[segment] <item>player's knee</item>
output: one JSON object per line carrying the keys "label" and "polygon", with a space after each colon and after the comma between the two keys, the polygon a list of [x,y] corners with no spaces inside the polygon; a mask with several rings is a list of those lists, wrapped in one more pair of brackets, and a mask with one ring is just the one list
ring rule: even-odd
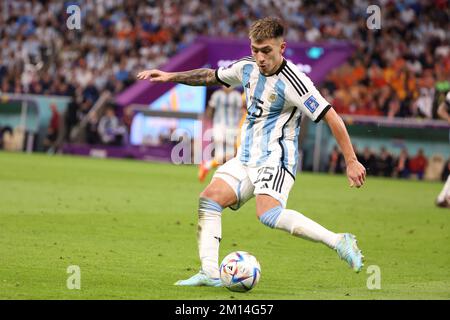
{"label": "player's knee", "polygon": [[199,194],[199,198],[207,198],[213,200],[214,196],[215,198],[214,193],[210,188],[207,188],[205,189]]}
{"label": "player's knee", "polygon": [[210,185],[199,194],[200,198],[206,198],[211,200],[217,203],[224,208],[229,206],[233,204],[236,200],[234,194],[230,195],[230,193],[222,187],[213,185]]}
{"label": "player's knee", "polygon": [[211,200],[217,203],[223,207],[224,203],[223,198],[221,192],[219,188],[212,187],[208,187],[200,193],[199,197],[202,198]]}

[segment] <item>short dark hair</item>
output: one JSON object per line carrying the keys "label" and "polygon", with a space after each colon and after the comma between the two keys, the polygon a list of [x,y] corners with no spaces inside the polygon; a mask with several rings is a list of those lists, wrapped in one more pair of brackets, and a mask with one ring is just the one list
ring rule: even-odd
{"label": "short dark hair", "polygon": [[252,24],[249,30],[249,38],[254,41],[259,42],[268,39],[284,37],[285,26],[281,19],[273,17],[268,17],[257,20]]}

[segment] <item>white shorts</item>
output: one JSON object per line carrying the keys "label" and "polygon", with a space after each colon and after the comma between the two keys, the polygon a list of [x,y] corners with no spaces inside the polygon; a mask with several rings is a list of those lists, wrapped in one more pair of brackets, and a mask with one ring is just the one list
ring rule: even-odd
{"label": "white shorts", "polygon": [[248,167],[244,165],[236,158],[233,158],[218,168],[213,177],[223,179],[234,191],[238,200],[236,204],[230,206],[231,209],[236,210],[246,203],[249,199],[258,194],[264,194],[269,195],[279,201],[284,209],[286,206],[289,194],[295,180],[288,171],[278,164],[272,165],[267,163],[259,167]]}

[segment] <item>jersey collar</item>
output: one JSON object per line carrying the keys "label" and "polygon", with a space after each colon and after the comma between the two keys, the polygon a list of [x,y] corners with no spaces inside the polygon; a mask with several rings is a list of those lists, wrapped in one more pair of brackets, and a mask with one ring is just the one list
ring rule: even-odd
{"label": "jersey collar", "polygon": [[285,67],[287,63],[286,59],[284,57],[282,63],[280,66],[275,72],[269,75],[265,75],[263,76],[269,77],[274,75],[278,75]]}

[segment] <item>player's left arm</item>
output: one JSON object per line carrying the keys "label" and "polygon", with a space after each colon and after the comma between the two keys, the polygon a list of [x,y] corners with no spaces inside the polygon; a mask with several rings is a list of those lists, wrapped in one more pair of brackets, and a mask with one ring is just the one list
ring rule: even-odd
{"label": "player's left arm", "polygon": [[347,170],[347,176],[351,187],[355,186],[358,188],[364,184],[366,175],[366,170],[362,164],[358,161],[355,153],[348,133],[344,123],[342,119],[336,112],[332,107],[325,113],[324,120],[326,121],[339,145],[345,159]]}

